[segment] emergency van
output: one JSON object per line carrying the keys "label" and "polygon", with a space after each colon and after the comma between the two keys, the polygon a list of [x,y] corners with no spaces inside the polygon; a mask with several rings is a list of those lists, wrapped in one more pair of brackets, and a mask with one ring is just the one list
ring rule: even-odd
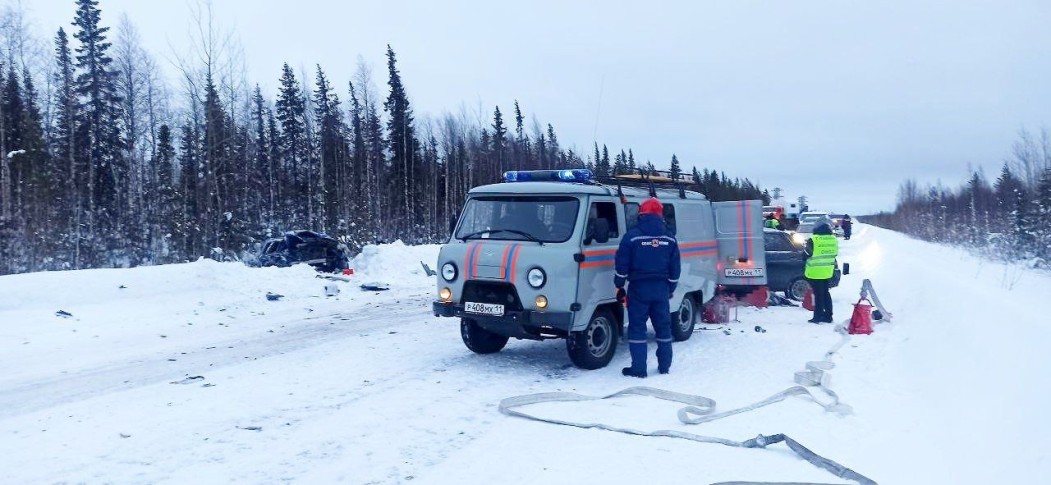
{"label": "emergency van", "polygon": [[483,355],[500,351],[510,339],[565,339],[569,357],[576,366],[586,369],[599,369],[611,362],[626,323],[626,311],[616,300],[614,281],[614,258],[622,236],[637,220],[640,203],[653,194],[662,201],[666,226],[677,239],[681,255],[681,276],[671,302],[673,335],[678,342],[691,338],[703,304],[714,296],[717,286],[763,286],[766,282],[761,200],[710,203],[702,194],[645,180],[596,180],[588,169],[506,172],[504,182],[471,189],[448,242],[439,251],[437,282],[438,300],[432,304],[435,316],[459,318],[462,341],[472,351]]}

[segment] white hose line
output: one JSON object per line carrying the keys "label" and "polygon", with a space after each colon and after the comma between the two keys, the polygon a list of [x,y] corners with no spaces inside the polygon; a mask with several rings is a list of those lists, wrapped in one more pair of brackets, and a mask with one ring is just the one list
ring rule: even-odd
{"label": "white hose line", "polygon": [[[557,392],[539,393],[505,398],[499,402],[499,411],[506,415],[555,424],[588,429],[599,429],[633,435],[676,438],[705,443],[713,443],[742,448],[765,448],[769,445],[783,442],[794,452],[806,461],[830,472],[839,478],[854,481],[863,485],[876,485],[876,482],[846,467],[819,455],[784,434],[761,435],[743,442],[673,430],[644,431],[614,426],[598,422],[578,422],[539,417],[516,409],[540,403],[594,401],[633,395],[651,397],[658,399],[686,404],[678,413],[678,419],[685,424],[699,424],[750,411],[782,401],[791,396],[805,396],[829,412],[850,413],[851,407],[839,402],[838,394],[826,387],[828,380],[828,371],[835,367],[830,358],[851,338],[843,326],[837,326],[835,331],[843,336],[837,344],[827,352],[825,361],[807,362],[807,371],[795,373],[796,382],[803,385],[793,386],[756,403],[721,413],[715,413],[716,401],[706,397],[641,386],[630,387],[605,396],[591,396],[570,392]],[[816,388],[832,401],[827,404],[821,401],[804,385]],[[723,485],[759,485],[760,482],[723,482]]]}

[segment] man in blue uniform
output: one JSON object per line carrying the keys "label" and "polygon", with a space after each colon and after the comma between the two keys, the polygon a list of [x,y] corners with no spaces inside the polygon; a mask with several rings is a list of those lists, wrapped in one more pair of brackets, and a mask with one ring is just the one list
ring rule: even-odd
{"label": "man in blue uniform", "polygon": [[[656,333],[658,370],[662,374],[668,374],[672,360],[672,340],[669,301],[674,293],[680,274],[680,254],[676,239],[668,231],[663,219],[663,205],[655,198],[649,198],[640,205],[638,224],[629,230],[622,239],[616,255],[616,271],[615,282],[619,302],[626,297],[628,302],[628,325],[627,334],[632,364],[622,370],[622,375],[643,378],[647,376],[646,360],[647,356],[646,321],[650,320]],[[630,282],[626,295],[624,289],[625,282]]]}

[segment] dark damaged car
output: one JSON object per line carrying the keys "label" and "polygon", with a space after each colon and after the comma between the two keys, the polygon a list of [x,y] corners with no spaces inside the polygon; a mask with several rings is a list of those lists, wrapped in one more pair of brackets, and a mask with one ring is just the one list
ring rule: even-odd
{"label": "dark damaged car", "polygon": [[283,237],[269,239],[262,244],[258,257],[259,266],[270,266],[285,267],[301,263],[310,265],[322,272],[338,272],[349,267],[350,252],[346,245],[323,233],[304,230],[286,232]]}

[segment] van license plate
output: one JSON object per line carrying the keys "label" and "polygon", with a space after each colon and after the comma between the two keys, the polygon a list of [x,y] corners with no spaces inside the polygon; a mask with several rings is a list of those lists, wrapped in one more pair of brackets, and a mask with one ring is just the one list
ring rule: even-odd
{"label": "van license plate", "polygon": [[472,302],[465,302],[465,311],[471,313],[495,316],[504,316],[504,305],[500,304],[492,304]]}
{"label": "van license plate", "polygon": [[763,268],[727,268],[725,271],[725,277],[762,277],[765,273]]}

